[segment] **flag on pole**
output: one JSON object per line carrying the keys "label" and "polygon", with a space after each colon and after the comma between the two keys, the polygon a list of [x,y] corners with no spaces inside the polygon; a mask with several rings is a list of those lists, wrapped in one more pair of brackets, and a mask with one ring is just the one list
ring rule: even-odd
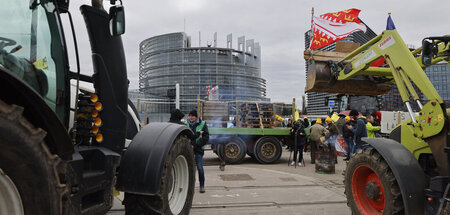
{"label": "flag on pole", "polygon": [[387,20],[387,23],[386,30],[392,30],[396,29],[396,28],[390,15],[390,12]]}
{"label": "flag on pole", "polygon": [[207,94],[206,92],[207,96],[208,96],[213,93],[218,89],[218,86],[217,85],[213,87],[212,87],[209,85],[207,85],[206,88],[207,90]]}
{"label": "flag on pole", "polygon": [[353,8],[351,9],[345,10],[333,13],[328,13],[318,16],[320,17],[313,16],[312,19],[312,30],[311,28],[312,36],[310,42],[310,49],[316,49],[324,47],[334,42],[345,38],[352,33],[357,31],[361,31],[366,32],[367,27],[358,19],[358,17],[360,10]]}

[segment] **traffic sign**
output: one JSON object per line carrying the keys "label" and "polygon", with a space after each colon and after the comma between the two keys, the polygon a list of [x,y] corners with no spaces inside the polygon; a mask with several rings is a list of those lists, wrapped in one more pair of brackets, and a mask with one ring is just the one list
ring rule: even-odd
{"label": "traffic sign", "polygon": [[328,107],[332,108],[335,107],[335,101],[331,100],[329,100],[328,103]]}

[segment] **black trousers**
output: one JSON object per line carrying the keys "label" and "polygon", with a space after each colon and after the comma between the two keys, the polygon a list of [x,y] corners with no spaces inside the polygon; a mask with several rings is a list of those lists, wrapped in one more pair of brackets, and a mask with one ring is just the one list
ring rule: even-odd
{"label": "black trousers", "polygon": [[[302,162],[303,160],[303,152],[304,144],[294,144],[294,154],[293,161],[298,162]],[[298,161],[297,158],[297,153],[298,155]]]}

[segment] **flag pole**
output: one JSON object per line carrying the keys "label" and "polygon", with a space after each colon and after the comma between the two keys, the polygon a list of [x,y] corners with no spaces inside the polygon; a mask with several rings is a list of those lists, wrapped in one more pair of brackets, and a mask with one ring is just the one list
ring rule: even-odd
{"label": "flag pole", "polygon": [[310,38],[310,43],[309,50],[310,48],[311,47],[314,36],[313,27],[313,21],[314,11],[314,7],[312,7],[311,14],[312,14],[311,17],[311,23]]}

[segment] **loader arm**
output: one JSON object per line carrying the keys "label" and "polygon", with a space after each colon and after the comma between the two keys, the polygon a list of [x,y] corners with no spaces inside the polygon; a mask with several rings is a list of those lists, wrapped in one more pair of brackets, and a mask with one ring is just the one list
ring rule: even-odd
{"label": "loader arm", "polygon": [[[338,73],[337,80],[347,80],[357,75],[378,76],[393,78],[398,88],[403,102],[408,103],[411,96],[414,101],[418,101],[419,97],[412,86],[411,81],[417,86],[430,101],[434,100],[439,103],[443,103],[443,101],[433,86],[431,82],[423,71],[426,66],[421,63],[421,57],[415,58],[412,52],[408,48],[396,30],[386,30],[381,34],[348,55],[342,60],[344,62],[365,51],[365,52],[349,63]],[[389,68],[374,67],[370,67],[371,63],[381,57],[385,58]],[[448,52],[448,44],[440,43],[440,53]],[[434,63],[444,60],[446,57],[440,57],[433,60]],[[423,50],[420,47],[419,51]]]}
{"label": "loader arm", "polygon": [[[427,57],[428,57],[427,65],[422,63],[422,56],[416,58],[413,54],[417,54],[424,49],[422,47],[411,52],[406,45],[396,30],[387,30],[382,33],[346,56],[338,62],[327,62],[327,66],[320,66],[310,70],[315,72],[314,77],[314,81],[318,82],[321,78],[323,84],[323,80],[329,76],[328,82],[321,87],[317,87],[316,83],[308,92],[314,91],[319,92],[329,92],[342,93],[342,87],[336,88],[341,83],[354,83],[354,85],[346,89],[345,94],[352,94],[361,95],[367,92],[367,87],[359,89],[358,84],[363,78],[371,80],[374,86],[384,83],[395,83],[398,89],[403,102],[406,106],[411,117],[411,121],[407,125],[412,132],[414,138],[422,139],[428,143],[439,168],[440,175],[449,175],[450,170],[449,166],[450,160],[445,152],[444,148],[447,147],[447,139],[448,124],[446,109],[444,102],[423,70],[428,65],[434,64],[444,60],[448,61],[450,36],[424,38],[432,41],[430,46],[425,47],[428,51]],[[413,82],[429,101],[425,106],[420,103],[418,94],[413,86]],[[370,67],[371,63],[379,59],[380,57],[384,57],[388,67]],[[417,102],[420,109],[418,117],[414,114],[410,104],[411,99]],[[382,91],[369,92],[373,95]]]}

